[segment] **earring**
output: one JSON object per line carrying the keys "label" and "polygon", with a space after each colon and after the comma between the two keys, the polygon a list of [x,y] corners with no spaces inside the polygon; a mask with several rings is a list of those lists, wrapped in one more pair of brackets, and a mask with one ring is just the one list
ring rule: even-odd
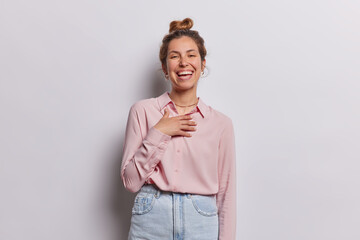
{"label": "earring", "polygon": [[205,66],[201,73],[201,77],[204,77],[206,68]]}
{"label": "earring", "polygon": [[165,78],[168,80],[169,75],[167,74],[165,74]]}

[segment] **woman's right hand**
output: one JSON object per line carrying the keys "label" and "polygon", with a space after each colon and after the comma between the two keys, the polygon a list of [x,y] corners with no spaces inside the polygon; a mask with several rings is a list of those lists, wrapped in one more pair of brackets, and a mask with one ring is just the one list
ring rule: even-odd
{"label": "woman's right hand", "polygon": [[190,119],[192,119],[191,115],[182,115],[174,117],[169,117],[170,114],[166,108],[165,107],[165,112],[163,116],[159,121],[154,127],[159,130],[165,134],[172,136],[180,135],[182,136],[189,137],[193,136],[187,131],[194,131],[197,129],[194,127],[192,127],[197,125],[195,121],[190,121]]}

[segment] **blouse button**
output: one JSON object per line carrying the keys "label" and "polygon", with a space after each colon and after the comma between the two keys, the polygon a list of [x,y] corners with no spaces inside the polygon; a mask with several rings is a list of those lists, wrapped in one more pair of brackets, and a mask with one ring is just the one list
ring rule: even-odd
{"label": "blouse button", "polygon": [[179,153],[180,151],[178,148],[177,152]]}

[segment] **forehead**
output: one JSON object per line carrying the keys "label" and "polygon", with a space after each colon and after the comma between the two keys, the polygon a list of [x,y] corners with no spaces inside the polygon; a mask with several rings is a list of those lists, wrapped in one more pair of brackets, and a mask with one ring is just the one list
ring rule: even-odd
{"label": "forehead", "polygon": [[185,52],[191,49],[198,51],[198,48],[195,42],[192,38],[185,36],[182,37],[177,39],[175,39],[171,40],[168,47],[168,52],[174,51],[181,52]]}

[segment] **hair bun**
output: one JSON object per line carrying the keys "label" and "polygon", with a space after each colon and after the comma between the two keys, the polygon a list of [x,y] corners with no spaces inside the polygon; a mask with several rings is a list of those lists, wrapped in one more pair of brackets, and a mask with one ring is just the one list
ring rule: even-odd
{"label": "hair bun", "polygon": [[173,21],[170,23],[170,27],[169,32],[170,33],[174,31],[181,30],[188,30],[192,28],[193,26],[193,20],[189,18],[185,18],[184,20],[180,21]]}

